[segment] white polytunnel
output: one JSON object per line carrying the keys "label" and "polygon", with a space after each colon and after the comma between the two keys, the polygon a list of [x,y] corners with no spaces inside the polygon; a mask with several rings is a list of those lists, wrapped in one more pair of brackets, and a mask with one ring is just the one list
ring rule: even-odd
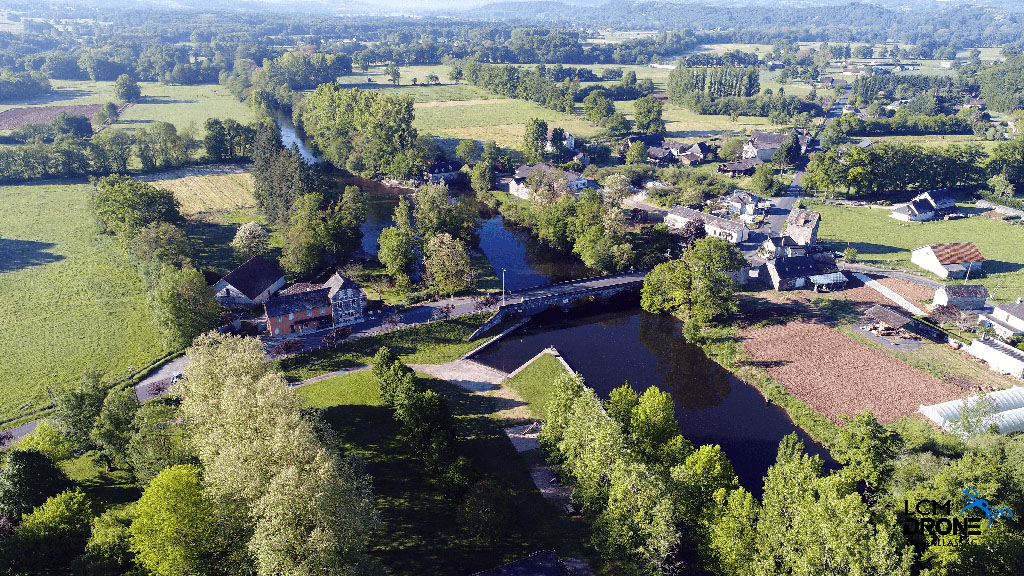
{"label": "white polytunnel", "polygon": [[999,424],[999,431],[1004,434],[1010,434],[1024,431],[1024,387],[1017,386],[1009,389],[997,391],[960,400],[954,400],[932,405],[923,405],[919,406],[919,412],[946,430],[950,429],[951,424],[959,419],[965,402],[972,405],[980,399],[987,397],[992,403],[995,412],[988,419],[990,423]]}

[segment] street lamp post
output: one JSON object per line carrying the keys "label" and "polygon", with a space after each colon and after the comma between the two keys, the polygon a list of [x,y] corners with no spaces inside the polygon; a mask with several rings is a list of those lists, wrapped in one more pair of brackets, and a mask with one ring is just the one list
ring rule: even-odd
{"label": "street lamp post", "polygon": [[505,303],[505,274],[506,270],[504,267],[502,270],[502,297],[501,306],[503,307]]}

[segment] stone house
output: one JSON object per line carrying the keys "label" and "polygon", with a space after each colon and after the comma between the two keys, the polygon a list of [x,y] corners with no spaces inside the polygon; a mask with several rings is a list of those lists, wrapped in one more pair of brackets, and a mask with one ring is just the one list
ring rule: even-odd
{"label": "stone house", "polygon": [[794,208],[788,215],[786,223],[786,235],[792,237],[797,244],[804,245],[812,245],[816,243],[817,233],[821,218],[821,214],[817,212],[798,208]]}
{"label": "stone house", "polygon": [[353,281],[335,272],[322,286],[329,289],[328,296],[331,302],[333,321],[333,326],[344,326],[363,322],[367,303],[366,295],[360,286]]}
{"label": "stone house", "polygon": [[424,179],[431,183],[450,182],[454,180],[459,176],[462,164],[456,161],[444,161],[442,162],[436,162],[430,165],[424,173]]}
{"label": "stone house", "polygon": [[268,333],[273,337],[282,337],[330,329],[333,324],[331,300],[329,296],[330,288],[318,288],[278,296],[267,300],[264,305],[267,318],[267,325]]}
{"label": "stone house", "polygon": [[797,289],[811,289],[817,292],[821,292],[837,290],[844,288],[848,280],[842,272],[838,270],[834,259],[826,254],[809,255],[776,258],[767,262],[766,267],[773,286],[778,291],[783,291]]}
{"label": "stone house", "polygon": [[978,284],[955,284],[938,288],[935,292],[933,300],[933,305],[937,306],[942,305],[953,305],[962,310],[979,310],[986,307],[986,302],[989,296],[988,290],[985,286]]}
{"label": "stone house", "polygon": [[935,190],[919,194],[906,203],[895,206],[890,214],[892,218],[904,221],[928,221],[956,209],[956,200],[944,190]]}
{"label": "stone house", "polygon": [[223,306],[233,308],[242,308],[254,306],[264,303],[285,284],[284,272],[277,264],[257,255],[247,261],[219,280],[214,286],[216,300]]}
{"label": "stone house", "polygon": [[747,158],[732,162],[720,164],[717,169],[718,173],[731,177],[752,176],[757,166],[763,164],[765,161],[757,157],[752,158]]}

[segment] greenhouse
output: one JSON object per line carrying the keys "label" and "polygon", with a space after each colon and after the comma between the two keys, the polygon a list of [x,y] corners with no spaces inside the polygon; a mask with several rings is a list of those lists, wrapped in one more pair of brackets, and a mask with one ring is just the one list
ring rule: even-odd
{"label": "greenhouse", "polygon": [[933,405],[923,405],[919,407],[919,412],[943,428],[948,431],[954,422],[959,420],[966,403],[972,406],[984,398],[991,402],[994,411],[986,418],[986,424],[998,424],[1000,433],[1009,434],[1024,431],[1024,387],[1014,387],[1009,389],[966,398],[962,400],[955,400]]}

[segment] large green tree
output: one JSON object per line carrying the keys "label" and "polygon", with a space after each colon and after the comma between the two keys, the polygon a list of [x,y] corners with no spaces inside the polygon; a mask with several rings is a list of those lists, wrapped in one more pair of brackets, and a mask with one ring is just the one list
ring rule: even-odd
{"label": "large green tree", "polygon": [[207,284],[202,274],[194,268],[188,267],[179,269],[168,265],[164,269],[154,290],[150,296],[150,305],[157,323],[169,346],[176,347],[185,346],[201,333],[213,328],[222,310],[215,299],[212,287]]}
{"label": "large green tree", "polygon": [[130,529],[131,547],[140,565],[156,576],[191,576],[215,573],[215,557],[218,553],[217,523],[218,515],[216,503],[205,495],[201,470],[195,466],[181,465],[168,468],[159,473],[147,486],[138,502]]}
{"label": "large green tree", "polygon": [[424,264],[430,283],[440,294],[451,295],[469,287],[471,264],[465,245],[461,240],[454,238],[446,232],[442,232],[431,237],[426,244]]}
{"label": "large green tree", "polygon": [[662,117],[663,109],[663,104],[652,96],[648,95],[634,101],[634,119],[636,130],[640,131],[647,134],[661,134],[665,133],[666,129],[664,121]]}

